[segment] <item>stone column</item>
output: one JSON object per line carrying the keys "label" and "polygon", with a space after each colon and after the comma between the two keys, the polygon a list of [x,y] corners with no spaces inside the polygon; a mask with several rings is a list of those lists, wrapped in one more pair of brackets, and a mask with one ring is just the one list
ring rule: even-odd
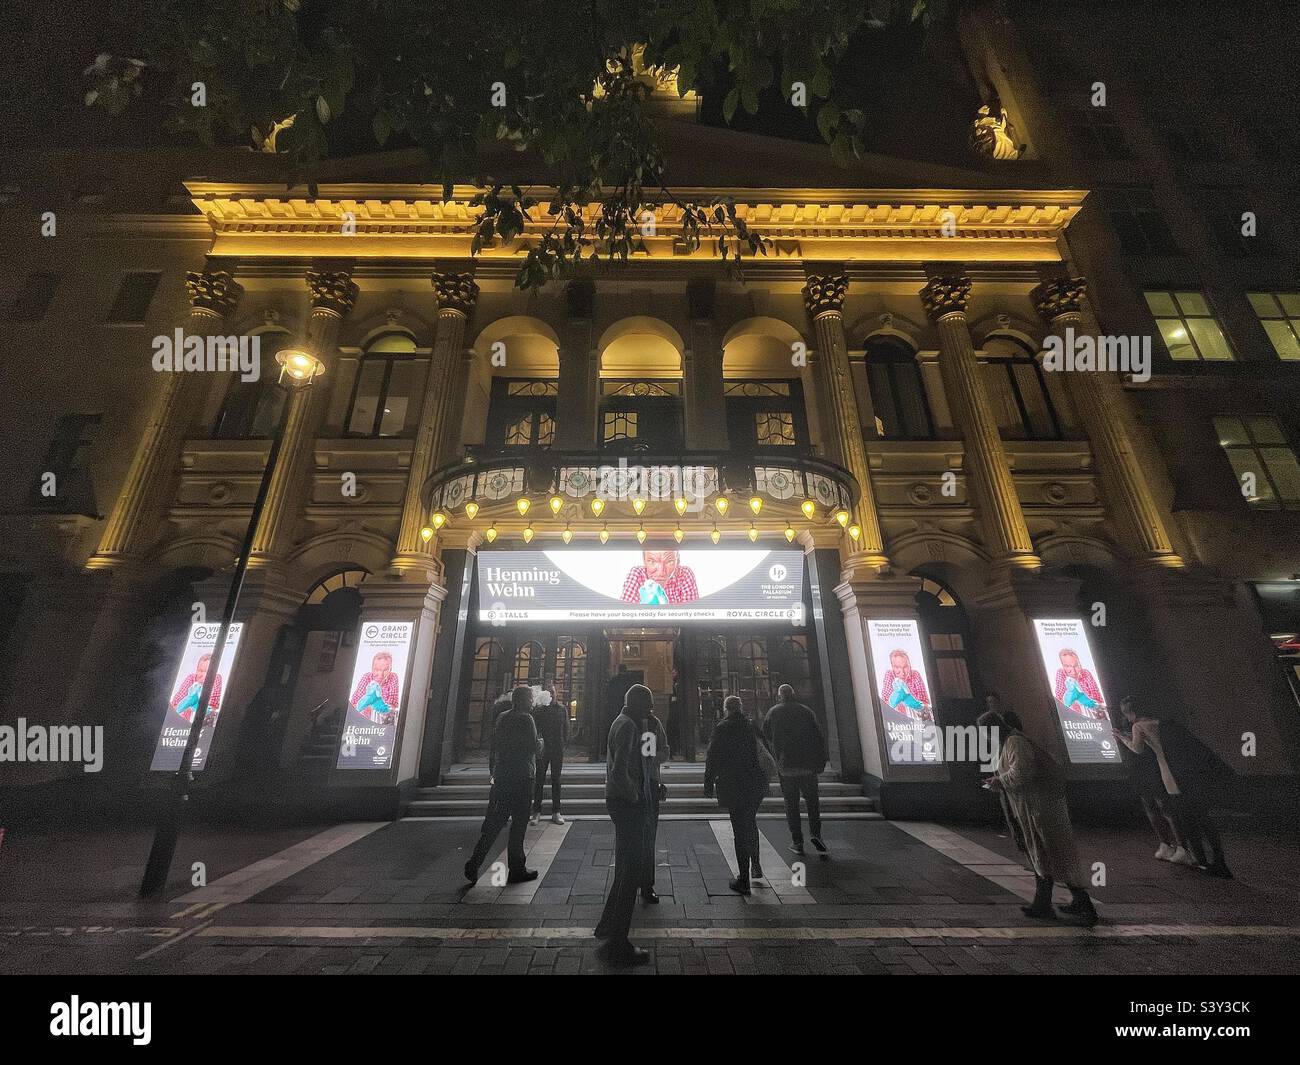
{"label": "stone column", "polygon": [[[136,449],[127,477],[103,531],[96,554],[87,563],[88,568],[113,568],[142,555],[151,546],[161,513],[165,510],[179,465],[184,440],[198,405],[210,382],[206,374],[168,371],[162,374],[162,387],[146,429]],[[191,308],[185,335],[206,336],[215,332],[234,309],[243,290],[227,272],[189,272],[185,278]]]}
{"label": "stone column", "polygon": [[465,333],[467,323],[480,291],[470,274],[436,273],[431,279],[438,301],[438,322],[426,396],[434,386],[438,389],[435,416],[438,426],[432,469],[461,458],[463,402],[465,391]]}
{"label": "stone column", "polygon": [[593,346],[594,285],[588,281],[572,281],[565,288],[566,316],[560,335],[558,389],[554,446],[556,450],[594,450],[596,446],[597,390],[599,371]]}
{"label": "stone column", "polygon": [[429,475],[440,465],[455,458],[454,437],[447,423],[458,425],[463,391],[456,388],[467,321],[477,297],[478,288],[469,275],[434,274],[433,284],[439,300],[438,319],[417,434],[412,450],[405,498],[395,554],[391,564],[395,570],[422,573],[435,569],[433,542],[425,544],[420,535],[427,517],[422,498],[422,488]]}
{"label": "stone column", "polygon": [[728,441],[723,372],[723,352],[717,335],[713,314],[715,286],[711,280],[698,279],[688,283],[689,323],[688,346],[683,358],[683,381],[685,422],[684,440],[687,449],[725,451],[728,447]]}
{"label": "stone column", "polygon": [[1006,565],[1034,570],[1041,566],[1029,534],[999,430],[980,377],[980,368],[967,324],[966,309],[972,283],[969,277],[958,275],[931,279],[921,291],[921,299],[927,314],[937,327],[940,341],[940,369],[948,399],[956,417],[965,443],[965,463],[972,477],[989,548]]}
{"label": "stone column", "polygon": [[[1177,569],[1185,564],[1174,549],[1160,509],[1134,447],[1136,434],[1130,402],[1114,372],[1075,371],[1067,373],[1069,393],[1091,441],[1107,491],[1115,502],[1144,556],[1154,564]],[[1031,293],[1037,310],[1068,350],[1077,336],[1099,337],[1100,331],[1085,301],[1086,281],[1082,278],[1062,278],[1044,282]]]}
{"label": "stone column", "polygon": [[272,477],[263,513],[253,543],[250,567],[263,567],[280,562],[292,546],[294,529],[299,517],[300,503],[309,492],[314,470],[313,451],[316,429],[327,406],[329,392],[333,385],[332,373],[337,367],[337,337],[343,319],[355,303],[357,288],[346,271],[311,271],[305,276],[311,302],[306,344],[327,367],[322,379],[309,387],[291,390],[279,461]]}
{"label": "stone column", "polygon": [[825,393],[829,401],[832,430],[826,437],[832,446],[832,458],[848,469],[859,485],[860,496],[852,518],[861,529],[861,537],[844,561],[846,579],[854,572],[882,573],[889,568],[889,560],[884,549],[882,529],[875,504],[864,440],[852,381],[842,315],[843,303],[848,287],[848,278],[841,274],[816,275],[810,274],[803,289],[806,307],[814,327],[818,357],[824,367]]}

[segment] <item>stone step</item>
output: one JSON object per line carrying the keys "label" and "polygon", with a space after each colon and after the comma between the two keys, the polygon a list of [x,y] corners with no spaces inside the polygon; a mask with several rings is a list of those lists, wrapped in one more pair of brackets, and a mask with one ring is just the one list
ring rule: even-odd
{"label": "stone step", "polygon": [[[415,795],[417,799],[479,800],[487,801],[491,787],[486,780],[480,783],[468,784],[446,784],[436,787],[419,788]],[[566,800],[590,798],[604,800],[604,781],[575,783],[568,780],[566,775],[562,780],[562,793]],[[819,793],[823,800],[829,797],[861,797],[861,789],[843,782],[822,782],[819,786]],[[693,782],[675,782],[666,780],[671,798],[703,798],[703,781]],[[772,788],[774,795],[778,789],[773,784]],[[548,781],[546,788],[547,796],[550,790]]]}
{"label": "stone step", "polygon": [[[408,802],[403,817],[482,816],[486,809],[486,799],[446,798],[421,798]],[[859,795],[823,795],[821,801],[822,816],[830,818],[843,814],[869,814],[878,812],[875,800]],[[661,806],[661,815],[677,814],[716,817],[722,812],[716,801],[702,796],[677,797],[670,793],[670,797]],[[598,797],[566,797],[563,808],[566,816],[605,816],[604,798]],[[785,809],[780,795],[765,798],[760,808],[763,813],[779,814]],[[545,798],[543,810],[549,809],[549,798]]]}

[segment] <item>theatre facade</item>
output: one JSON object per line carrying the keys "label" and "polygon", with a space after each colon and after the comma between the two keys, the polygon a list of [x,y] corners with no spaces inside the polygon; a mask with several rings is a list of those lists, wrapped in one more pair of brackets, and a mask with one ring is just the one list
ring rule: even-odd
{"label": "theatre facade", "polygon": [[[73,212],[59,241],[29,241],[32,267],[64,278],[60,302],[22,341],[46,352],[12,394],[54,443],[16,456],[28,505],[5,516],[6,678],[42,676],[43,708],[62,722],[106,725],[110,774],[155,781],[176,764],[275,427],[284,431],[216,699],[196,760],[202,782],[250,781],[400,807],[411,790],[485,757],[492,701],[516,684],[551,685],[570,718],[568,759],[601,761],[611,708],[631,680],[650,686],[676,761],[701,761],[727,694],[761,714],[786,682],[822,717],[839,778],[882,797],[885,811],[962,808],[975,772],[973,755],[944,748],[945,727],[970,725],[994,691],[1083,786],[1106,791],[1124,778],[1107,715],[1128,692],[1179,714],[1242,775],[1290,772],[1276,717],[1288,703],[1258,612],[1201,567],[1171,510],[1168,478],[1119,374],[1045,366],[1050,337],[1101,331],[1070,240],[1086,191],[972,186],[696,187],[673,190],[685,202],[726,195],[771,248],[734,275],[709,244],[687,246],[673,204],[661,205],[632,258],[526,294],[513,286],[521,257],[549,224],[542,207],[519,240],[470,254],[476,194],[363,174],[324,181],[314,199],[264,180],[194,178],[164,210],[92,205]],[[305,344],[326,366],[310,389],[279,390],[275,352]],[[201,338],[205,359],[159,367],[157,337]],[[259,373],[211,363],[228,337],[260,355]],[[65,486],[50,504],[35,488],[50,469]],[[48,780],[61,767],[23,766],[9,779]],[[394,153],[369,170],[384,176],[405,164]]]}

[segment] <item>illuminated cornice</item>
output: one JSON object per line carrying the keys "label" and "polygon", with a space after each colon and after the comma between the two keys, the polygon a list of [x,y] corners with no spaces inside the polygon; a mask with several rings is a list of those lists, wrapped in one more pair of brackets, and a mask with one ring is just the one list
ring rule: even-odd
{"label": "illuminated cornice", "polygon": [[[898,262],[1058,261],[1060,257],[1059,239],[1081,206],[1086,193],[1072,190],[1031,191],[758,189],[674,189],[682,202],[699,202],[726,195],[735,200],[739,217],[773,243],[767,258],[775,260]],[[447,202],[428,185],[323,185],[315,199],[287,194],[283,186],[190,182],[187,187],[212,230],[212,255],[240,256],[380,258],[469,258],[474,222],[481,209],[470,205],[476,189],[458,185]],[[698,261],[718,258],[713,240],[705,239],[693,253],[681,241],[680,207],[666,203],[655,209],[654,235],[645,238],[646,251],[636,253],[633,260]],[[517,259],[553,225],[543,193],[533,192],[539,199],[519,240],[482,248],[480,259]],[[593,223],[600,205],[592,204],[585,211]]]}

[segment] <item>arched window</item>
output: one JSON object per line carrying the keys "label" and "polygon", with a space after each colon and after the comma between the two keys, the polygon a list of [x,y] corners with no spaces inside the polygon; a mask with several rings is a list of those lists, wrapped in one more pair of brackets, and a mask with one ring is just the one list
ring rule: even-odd
{"label": "arched window", "polygon": [[867,341],[866,364],[871,401],[874,409],[877,434],[884,439],[934,439],[933,421],[920,372],[913,349],[904,341],[893,336],[872,337]]}
{"label": "arched window", "polygon": [[797,378],[782,379],[741,379],[725,381],[724,388],[728,433],[731,449],[742,453],[765,452],[802,452],[807,449],[808,437],[801,381]]}
{"label": "arched window", "polygon": [[479,637],[475,650],[470,681],[465,739],[465,749],[480,749],[488,744],[492,722],[486,720],[496,698],[501,694],[503,648],[499,639]]}
{"label": "arched window", "polygon": [[554,441],[556,408],[558,397],[558,381],[543,379],[513,379],[497,377],[492,381],[492,393],[487,435],[489,445],[506,448],[549,447]]}
{"label": "arched window", "polygon": [[259,355],[261,362],[261,372],[257,380],[245,381],[236,373],[232,377],[214,426],[213,437],[220,439],[269,439],[274,435],[279,424],[287,397],[286,392],[278,383],[278,368],[274,360],[274,355],[291,341],[288,332],[276,330],[260,333]]}
{"label": "arched window", "polygon": [[1042,371],[1032,349],[1017,337],[993,333],[984,342],[983,372],[986,391],[998,422],[1000,434],[1004,439],[1052,440],[1061,438],[1059,421],[1047,390]]}
{"label": "arched window", "polygon": [[927,638],[936,676],[934,680],[938,696],[945,701],[969,701],[975,698],[968,662],[969,629],[965,613],[956,599],[943,584],[924,576],[916,600],[921,628]]}
{"label": "arched window", "polygon": [[346,426],[346,435],[365,437],[395,437],[413,430],[418,419],[419,397],[428,362],[417,357],[414,340],[406,333],[395,332],[382,335],[368,342],[355,379]]}
{"label": "arched window", "polygon": [[537,641],[526,641],[519,645],[515,658],[514,685],[540,685],[544,678],[546,663],[545,649],[542,643]]}

